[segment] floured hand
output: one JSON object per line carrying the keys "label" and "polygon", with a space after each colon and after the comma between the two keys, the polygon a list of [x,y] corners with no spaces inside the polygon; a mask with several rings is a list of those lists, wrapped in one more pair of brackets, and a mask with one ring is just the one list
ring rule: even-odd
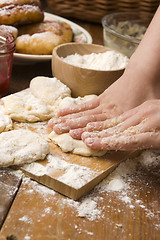
{"label": "floured hand", "polygon": [[143,79],[137,83],[135,78],[137,78],[136,73],[131,79],[129,72],[127,70],[126,73],[99,96],[98,97],[82,103],[77,103],[77,105],[72,106],[59,110],[59,118],[54,118],[49,121],[49,126],[54,129],[54,131],[58,134],[69,132],[73,138],[80,139],[83,132],[88,123],[95,122],[99,123],[108,119],[111,119],[118,116],[127,111],[141,104],[145,101],[149,99],[153,99],[157,97],[155,91],[157,89],[157,85],[153,86],[151,82],[147,84],[151,87],[144,91],[143,90],[144,86],[144,82],[148,80]]}
{"label": "floured hand", "polygon": [[139,106],[126,112],[120,116],[116,118],[109,120],[104,121],[103,125],[95,123],[88,124],[88,127],[86,127],[86,131],[82,134],[82,138],[88,147],[95,149],[108,150],[127,150],[148,149],[146,148],[155,149],[159,149],[160,147],[160,102],[159,98],[154,100],[149,100],[145,102]]}

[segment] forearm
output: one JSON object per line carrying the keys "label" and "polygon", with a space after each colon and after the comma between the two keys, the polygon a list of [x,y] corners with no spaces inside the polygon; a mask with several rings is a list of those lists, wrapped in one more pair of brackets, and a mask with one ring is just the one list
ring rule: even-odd
{"label": "forearm", "polygon": [[159,81],[160,83],[160,7],[159,7],[146,32],[141,42],[135,52],[132,56],[129,63],[127,69],[126,67],[126,72],[139,75],[139,77],[142,77],[142,80],[145,79],[145,82],[149,82],[152,84],[158,84]]}

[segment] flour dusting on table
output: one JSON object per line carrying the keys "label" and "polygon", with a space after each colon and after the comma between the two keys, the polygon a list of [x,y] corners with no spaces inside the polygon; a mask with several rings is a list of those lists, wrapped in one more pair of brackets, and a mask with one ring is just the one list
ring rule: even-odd
{"label": "flour dusting on table", "polygon": [[[151,165],[156,164],[157,172],[160,168],[160,164],[158,152],[148,151],[144,151],[140,156],[134,159],[129,159],[122,163],[105,179],[99,184],[88,194],[83,197],[77,201],[75,201],[66,197],[62,198],[58,204],[61,204],[62,208],[66,205],[72,209],[75,209],[77,217],[85,218],[90,221],[94,221],[105,218],[104,211],[113,211],[117,214],[124,210],[123,209],[122,205],[129,207],[130,211],[134,211],[136,207],[140,208],[146,216],[150,219],[154,218],[154,221],[157,221],[156,228],[160,229],[159,221],[160,211],[156,213],[154,211],[154,203],[149,206],[143,200],[139,194],[133,184],[139,184],[139,189],[144,188],[148,181],[148,176],[145,171],[151,171]],[[57,193],[54,191],[35,182],[35,191],[37,191],[44,196],[46,202],[49,197],[47,196],[56,196]],[[115,210],[112,205],[110,206],[111,201],[120,201],[121,207],[116,206]],[[124,226],[120,221],[113,225],[114,228],[120,228]],[[57,168],[63,169],[67,169],[67,163],[63,164],[61,161],[62,165],[57,165]],[[101,202],[107,201],[108,203],[106,207],[101,207]],[[50,213],[52,209],[46,208],[44,214]],[[113,224],[109,219],[105,219],[109,224]],[[80,232],[81,229],[75,226],[76,230]],[[155,179],[160,182],[160,177]],[[151,163],[148,168],[148,161]],[[146,194],[150,194],[149,189]]]}

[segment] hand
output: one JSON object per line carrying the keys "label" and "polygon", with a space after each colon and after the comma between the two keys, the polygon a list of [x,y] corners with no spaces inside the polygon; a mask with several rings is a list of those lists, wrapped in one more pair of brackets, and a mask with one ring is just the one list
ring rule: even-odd
{"label": "hand", "polygon": [[[103,121],[117,116],[128,110],[137,106],[143,102],[150,98],[156,98],[155,93],[155,89],[157,90],[158,86],[156,84],[152,85],[147,79],[141,76],[141,72],[137,71],[137,74],[132,74],[132,67],[130,73],[130,67],[118,80],[107,89],[99,96],[95,99],[88,101],[84,104],[79,104],[76,106],[70,108],[66,108],[59,111],[59,118],[54,118],[49,121],[48,125],[58,134],[64,133],[70,131],[70,133],[73,138],[80,139],[81,135],[88,123],[97,121]],[[148,87],[145,92],[143,90],[146,83]],[[137,79],[141,79],[141,81],[136,81]],[[74,129],[74,131],[71,130]]]}
{"label": "hand", "polygon": [[145,102],[139,106],[128,111],[116,118],[100,122],[90,123],[87,126],[84,133],[82,135],[82,139],[88,147],[95,149],[112,150],[127,150],[148,149],[146,148],[155,149],[160,149],[160,100],[156,99],[154,100],[149,100]]}

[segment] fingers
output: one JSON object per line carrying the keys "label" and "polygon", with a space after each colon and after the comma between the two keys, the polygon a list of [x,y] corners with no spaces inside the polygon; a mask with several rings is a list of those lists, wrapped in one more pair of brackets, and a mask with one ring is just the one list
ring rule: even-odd
{"label": "fingers", "polygon": [[80,140],[81,138],[82,133],[85,132],[85,128],[77,128],[79,129],[70,130],[69,133],[72,138]]}
{"label": "fingers", "polygon": [[65,121],[55,125],[51,122],[50,121],[49,126],[51,126],[57,134],[59,134],[63,133],[68,132],[72,129],[75,129],[75,132],[71,132],[73,133],[71,134],[76,136],[79,133],[76,133],[76,129],[80,128],[84,128],[87,124],[88,122],[93,121],[98,121],[105,120],[106,118],[106,114],[98,114],[94,115],[88,115],[77,118],[70,119],[65,119]]}
{"label": "fingers", "polygon": [[[82,122],[83,118],[81,117],[84,117],[84,119],[88,117],[87,123],[91,121],[93,121],[97,119],[99,119],[99,121],[104,120],[107,118],[107,114],[105,113],[101,113],[101,109],[99,107],[91,110],[88,110],[83,112],[70,114],[63,117],[55,118],[50,119],[48,123],[48,126],[52,128],[57,124],[65,123],[65,122],[69,124],[70,124],[70,121],[71,123],[73,119],[75,119],[77,123],[77,121]],[[99,118],[100,114],[102,116],[104,117],[100,118]],[[83,123],[81,126],[81,123],[79,127],[83,127]],[[97,118],[96,119],[96,115],[99,115]],[[62,125],[59,125],[59,129],[61,126]],[[93,120],[90,118],[93,117]]]}
{"label": "fingers", "polygon": [[160,132],[145,132],[147,133],[143,133],[132,135],[122,135],[116,136],[118,135],[102,138],[97,138],[99,137],[91,138],[86,138],[84,142],[85,142],[87,146],[93,149],[110,150],[119,150],[128,151],[141,149],[146,149],[150,148],[155,149],[159,149],[160,141]]}
{"label": "fingers", "polygon": [[[143,115],[142,111],[140,116],[139,114],[138,118],[136,114],[139,113],[139,107],[137,107],[135,108],[130,110],[118,116],[119,117],[110,118],[108,114],[107,115],[108,120],[101,122],[91,122],[87,124],[86,129],[88,132],[95,131],[101,131],[105,129],[107,129],[113,127],[117,125],[118,129],[120,126],[119,124],[123,123],[121,130],[122,131],[123,131],[123,126],[124,128],[125,129],[130,126],[138,124],[140,122],[140,118],[141,120]],[[116,130],[116,127],[115,129],[112,130]]]}
{"label": "fingers", "polygon": [[121,122],[122,122],[122,118],[120,117],[116,117],[118,118],[109,119],[104,121],[92,122],[88,123],[86,127],[86,130],[90,132],[95,131],[101,131],[103,130],[114,126]]}

